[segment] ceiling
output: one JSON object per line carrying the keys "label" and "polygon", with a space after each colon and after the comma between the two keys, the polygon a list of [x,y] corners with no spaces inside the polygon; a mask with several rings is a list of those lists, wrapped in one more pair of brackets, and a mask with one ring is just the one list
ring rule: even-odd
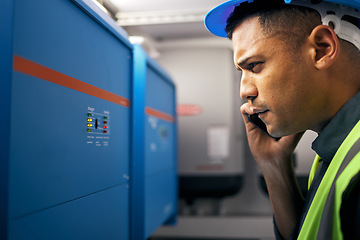
{"label": "ceiling", "polygon": [[172,0],[111,0],[119,9],[120,11],[131,12],[155,11],[170,10],[186,10],[193,9],[208,10],[221,3],[225,0],[180,0],[176,1]]}
{"label": "ceiling", "polygon": [[172,0],[110,0],[117,8],[119,10],[116,16],[118,19],[118,23],[126,29],[130,35],[141,35],[151,39],[151,41],[162,41],[167,40],[196,38],[213,37],[206,29],[203,22],[205,16],[208,11],[214,7],[225,1],[223,0],[180,0],[176,1]]}

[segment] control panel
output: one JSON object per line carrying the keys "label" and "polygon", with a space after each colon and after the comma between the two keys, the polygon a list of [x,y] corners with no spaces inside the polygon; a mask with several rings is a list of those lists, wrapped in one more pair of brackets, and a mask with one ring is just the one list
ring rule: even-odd
{"label": "control panel", "polygon": [[96,112],[94,107],[88,107],[86,126],[87,128],[87,144],[91,144],[97,147],[107,147],[109,146],[110,136],[110,111],[105,110],[101,112]]}

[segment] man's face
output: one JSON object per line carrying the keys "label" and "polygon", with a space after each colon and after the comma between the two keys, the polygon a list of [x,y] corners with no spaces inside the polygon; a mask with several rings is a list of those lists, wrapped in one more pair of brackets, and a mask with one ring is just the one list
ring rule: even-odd
{"label": "man's face", "polygon": [[240,94],[241,98],[248,101],[253,108],[254,113],[258,113],[259,118],[266,124],[269,132],[272,136],[279,137],[292,134],[309,129],[316,128],[312,125],[317,121],[316,117],[316,113],[321,110],[326,104],[326,99],[319,90],[322,89],[316,80],[316,70],[311,61],[310,54],[310,48],[301,47],[298,53],[291,53],[285,43],[276,36],[265,36],[258,21],[258,17],[252,17],[241,23],[234,31],[232,40],[234,52],[234,61],[237,68],[242,71]]}

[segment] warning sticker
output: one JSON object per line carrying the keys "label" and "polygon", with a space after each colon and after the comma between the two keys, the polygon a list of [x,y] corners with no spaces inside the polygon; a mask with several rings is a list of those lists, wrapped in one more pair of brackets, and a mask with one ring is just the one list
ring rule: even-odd
{"label": "warning sticker", "polygon": [[213,126],[209,128],[208,127],[207,133],[208,151],[208,155],[211,160],[216,161],[221,161],[227,159],[229,156],[229,129],[227,126],[223,126],[219,125],[220,126]]}

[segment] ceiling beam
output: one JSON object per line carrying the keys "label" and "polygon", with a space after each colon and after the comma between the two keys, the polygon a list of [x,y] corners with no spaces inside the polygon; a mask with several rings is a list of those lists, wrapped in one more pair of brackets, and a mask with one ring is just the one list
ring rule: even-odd
{"label": "ceiling beam", "polygon": [[120,12],[116,14],[117,19],[117,23],[121,26],[133,26],[146,25],[169,24],[179,23],[196,22],[203,22],[207,11],[195,10],[172,10],[170,11],[155,11],[149,12],[151,11],[141,12]]}

